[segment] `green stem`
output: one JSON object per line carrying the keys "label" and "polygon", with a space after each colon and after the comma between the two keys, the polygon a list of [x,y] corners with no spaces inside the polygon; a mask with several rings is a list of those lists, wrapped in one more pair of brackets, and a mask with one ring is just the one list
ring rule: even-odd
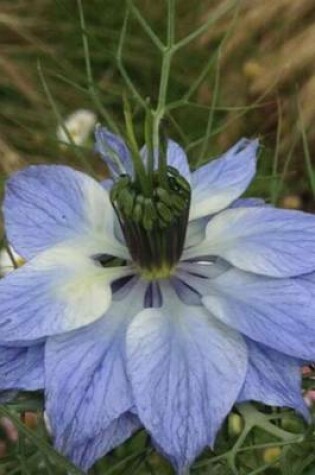
{"label": "green stem", "polygon": [[160,82],[159,94],[157,107],[153,113],[153,140],[154,150],[159,150],[159,131],[160,123],[164,115],[166,102],[167,93],[171,62],[173,54],[173,50],[170,46],[164,50],[164,54],[162,62],[162,70]]}
{"label": "green stem", "polygon": [[143,15],[141,14],[139,10],[134,4],[132,0],[128,0],[128,5],[134,15],[144,30],[150,38],[155,46],[161,51],[163,50],[163,44],[159,38],[154,32]]}
{"label": "green stem", "polygon": [[272,205],[276,205],[277,194],[278,176],[277,178],[278,172],[279,154],[280,146],[280,141],[282,130],[282,113],[281,102],[278,96],[277,100],[278,118],[276,145],[276,147],[272,165],[272,169],[271,192],[271,196],[270,200]]}
{"label": "green stem", "polygon": [[296,438],[296,434],[293,434],[284,430],[277,426],[265,420],[258,424],[259,427],[270,434],[283,440],[284,441],[288,441],[295,440]]}
{"label": "green stem", "polygon": [[153,123],[152,114],[150,108],[148,107],[146,111],[145,130],[145,141],[147,148],[147,174],[150,182],[150,186],[153,187],[153,181],[154,161],[154,157],[153,134]]}
{"label": "green stem", "polygon": [[178,42],[175,46],[175,50],[177,51],[182,48],[186,46],[207,31],[210,27],[212,25],[228,12],[232,7],[237,5],[237,0],[233,0],[231,1],[227,1],[222,3],[219,7],[213,14],[211,13],[207,21],[202,25],[190,34]]}
{"label": "green stem", "polygon": [[286,431],[279,427],[271,423],[268,417],[262,413],[258,411],[255,407],[250,404],[245,403],[239,406],[238,409],[240,413],[246,422],[247,425],[252,428],[254,427],[258,427],[263,430],[285,441],[294,440],[296,439],[297,435]]}
{"label": "green stem", "polygon": [[144,165],[142,160],[140,156],[139,149],[136,139],[133,127],[132,116],[130,105],[126,97],[124,97],[124,113],[127,132],[127,136],[129,145],[132,153],[134,167],[135,169],[136,178],[139,182],[143,192],[145,196],[150,196],[152,190],[150,188],[150,183],[146,178],[146,174]]}
{"label": "green stem", "polygon": [[131,92],[136,98],[145,110],[146,108],[146,102],[138,91],[130,77],[124,65],[123,60],[123,49],[125,42],[130,11],[129,5],[127,5],[123,25],[121,31],[118,47],[117,54],[117,64],[120,72],[127,85]]}
{"label": "green stem", "polygon": [[110,128],[117,133],[119,132],[118,128],[110,115],[104,107],[99,99],[97,90],[94,82],[90,57],[89,45],[84,13],[83,9],[82,0],[77,0],[78,8],[79,12],[80,22],[82,37],[83,48],[85,61],[88,90],[93,103],[107,122]]}
{"label": "green stem", "polygon": [[198,159],[195,164],[196,169],[202,163],[206,157],[209,146],[209,143],[213,127],[215,109],[219,90],[220,69],[221,49],[219,48],[217,56],[217,62],[212,96],[211,107],[209,112],[207,124],[206,129],[205,138],[203,142],[199,158]]}
{"label": "green stem", "polygon": [[310,185],[311,190],[314,198],[315,196],[315,176],[309,147],[307,133],[303,117],[303,115],[300,102],[297,95],[297,100],[298,116],[301,134],[305,159],[306,167],[308,174]]}
{"label": "green stem", "polygon": [[76,145],[69,131],[65,125],[63,118],[56,104],[50,89],[47,82],[40,62],[38,60],[37,67],[38,71],[40,80],[44,90],[46,96],[59,125],[67,138],[74,152],[80,161],[83,167],[90,172],[92,176],[96,176],[93,169],[83,153],[81,151],[80,147]]}
{"label": "green stem", "polygon": [[62,468],[66,470],[69,475],[84,475],[84,472],[82,471],[69,461],[53,449],[53,447],[37,433],[26,426],[14,412],[3,406],[0,406],[0,416],[4,416],[10,418],[20,433],[22,434],[40,450],[44,455],[48,457],[52,460]]}
{"label": "green stem", "polygon": [[159,91],[158,101],[156,109],[153,113],[153,148],[159,155],[159,162],[160,178],[162,182],[166,180],[165,172],[166,168],[166,158],[165,154],[159,154],[159,135],[160,123],[165,113],[168,88],[171,64],[174,52],[175,22],[175,0],[168,0],[168,12],[167,35],[167,44],[163,51],[162,68]]}

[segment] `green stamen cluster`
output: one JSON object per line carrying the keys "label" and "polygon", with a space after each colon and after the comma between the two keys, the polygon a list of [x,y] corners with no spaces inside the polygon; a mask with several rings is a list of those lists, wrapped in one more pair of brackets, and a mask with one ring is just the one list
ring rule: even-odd
{"label": "green stamen cluster", "polygon": [[167,166],[166,175],[161,183],[159,170],[152,173],[152,191],[149,195],[145,195],[137,183],[131,177],[124,175],[116,182],[111,191],[111,200],[119,218],[128,248],[134,261],[144,276],[151,280],[169,276],[182,253],[183,249],[189,212],[190,200],[190,186],[174,167]]}

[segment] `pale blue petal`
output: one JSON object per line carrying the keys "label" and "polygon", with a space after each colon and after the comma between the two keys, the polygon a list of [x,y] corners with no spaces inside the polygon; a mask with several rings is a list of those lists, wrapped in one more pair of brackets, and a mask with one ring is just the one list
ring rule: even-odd
{"label": "pale blue petal", "polygon": [[[111,132],[106,127],[97,126],[95,130],[96,145],[95,146],[96,150],[107,165],[113,177],[116,178],[123,172],[131,176],[133,175],[133,168],[132,159],[128,148],[124,140],[117,135]],[[121,169],[117,162],[118,159],[122,167]]]}
{"label": "pale blue petal", "polygon": [[168,140],[167,145],[167,164],[177,169],[182,176],[190,183],[191,181],[191,175],[189,166],[186,154],[184,150],[173,140]]}
{"label": "pale blue petal", "polygon": [[127,266],[123,267],[103,267],[92,257],[99,254],[102,249],[99,242],[84,241],[72,241],[67,245],[56,246],[41,254],[21,267],[0,280],[0,340],[1,344],[17,341],[26,342],[39,339],[49,335],[58,334],[88,325],[102,316],[110,306],[112,294],[111,283],[117,279],[128,275],[135,271]]}
{"label": "pale blue petal", "polygon": [[315,296],[315,272],[313,272],[311,273],[302,275],[298,277],[298,281],[304,282],[303,283],[303,285],[306,285],[314,298]]}
{"label": "pale blue petal", "polygon": [[125,326],[122,325],[121,318],[116,322],[111,318],[105,321],[75,333],[49,339],[46,346],[45,368],[47,380],[46,387],[46,408],[52,427],[56,446],[61,449],[70,441],[72,447],[87,439],[95,437],[99,432],[108,427],[110,423],[132,407],[133,402],[129,384],[125,372],[125,363],[123,355]]}
{"label": "pale blue petal", "polygon": [[109,192],[111,189],[113,185],[114,181],[113,179],[109,178],[104,180],[101,182],[101,184],[105,189],[106,190]]}
{"label": "pale blue petal", "polygon": [[72,447],[68,450],[64,450],[64,454],[71,459],[73,463],[85,471],[86,471],[99,459],[106,455],[110,451],[122,444],[126,440],[136,431],[141,427],[141,425],[137,417],[130,413],[125,413],[115,420],[111,422],[109,426],[94,437],[77,446]]}
{"label": "pale blue petal", "polygon": [[233,147],[224,154],[221,158],[214,160],[198,169],[192,175],[192,202],[191,206],[190,219],[196,219],[206,215],[213,214],[227,207],[241,195],[246,189],[254,176],[256,169],[256,154],[258,146],[258,140],[251,141],[246,139],[242,139]]}
{"label": "pale blue petal", "polygon": [[230,208],[252,207],[256,207],[271,206],[267,204],[266,204],[264,199],[259,198],[242,198],[235,200],[230,206]]}
{"label": "pale blue petal", "polygon": [[252,400],[273,406],[281,406],[293,408],[299,412],[307,419],[309,419],[309,412],[302,396],[301,385],[301,361],[283,354],[248,339],[246,339],[249,357],[249,365],[244,385],[238,398],[239,403]]}
{"label": "pale blue petal", "polygon": [[[189,184],[191,181],[191,175],[189,165],[186,154],[182,147],[170,138],[167,142],[167,164],[177,169],[179,172],[187,181]],[[141,149],[140,153],[142,157],[145,164],[147,163],[147,147],[145,146]],[[157,169],[158,167],[158,156],[159,155],[155,154],[154,161],[154,168]]]}
{"label": "pale blue petal", "polygon": [[178,297],[187,305],[202,305],[202,297],[207,293],[212,280],[228,270],[232,267],[221,259],[218,259],[213,262],[209,261],[197,262],[180,262],[176,269],[176,273],[171,277],[171,282]]}
{"label": "pale blue petal", "polygon": [[199,244],[204,240],[206,233],[206,228],[210,218],[208,217],[204,217],[188,222],[187,228],[184,249],[186,250]]}
{"label": "pale blue petal", "polygon": [[[186,235],[185,245],[185,249],[195,246],[203,241],[206,235],[206,228],[209,221],[213,218],[213,214],[200,218],[192,220],[188,223]],[[245,198],[236,200],[230,205],[230,209],[231,208],[266,206],[270,206],[265,204],[264,200],[259,198]]]}
{"label": "pale blue petal", "polygon": [[163,288],[164,306],[159,309],[147,309],[138,314],[129,327],[127,333],[127,366],[139,418],[154,440],[179,471],[188,466],[207,445],[213,445],[217,433],[236,399],[244,380],[247,366],[247,349],[241,337],[235,332],[230,330],[224,325],[217,325],[216,321],[201,307],[183,305],[174,294],[166,295],[168,291]]}
{"label": "pale blue petal", "polygon": [[30,391],[43,389],[44,385],[44,349],[43,345],[38,345],[27,348],[0,347],[0,391],[7,390],[21,390]]}
{"label": "pale blue petal", "polygon": [[45,360],[46,388],[46,409],[51,424],[56,446],[61,450],[70,449],[79,445],[88,439],[93,439],[102,431],[107,430],[111,423],[133,407],[133,399],[125,368],[125,334],[127,325],[133,317],[143,306],[145,287],[142,282],[138,282],[124,298],[114,302],[111,308],[103,318],[95,324],[84,329],[48,339],[46,346]]}
{"label": "pale blue petal", "polygon": [[274,279],[260,276],[233,269],[211,280],[207,293],[203,300],[204,305],[216,318],[252,339],[287,355],[311,361],[315,359],[315,351],[314,300],[306,285],[300,279]]}
{"label": "pale blue petal", "polygon": [[272,277],[291,277],[315,271],[315,216],[304,212],[275,209],[267,207],[254,207],[252,208],[242,208],[226,210],[214,217],[207,226],[205,240],[185,254],[184,258],[188,258],[203,255],[213,255],[222,257],[240,269]]}
{"label": "pale blue petal", "polygon": [[191,286],[187,283],[185,279],[181,279],[181,273],[177,273],[178,275],[171,277],[170,282],[178,297],[184,304],[189,305],[201,305],[202,295]]}
{"label": "pale blue petal", "polygon": [[92,233],[106,236],[108,240],[114,241],[113,232],[114,212],[107,192],[103,187],[89,176],[65,166],[42,166],[32,166],[18,172],[7,181],[5,194],[4,207],[5,226],[8,239],[16,252],[28,260],[48,248],[64,241]]}

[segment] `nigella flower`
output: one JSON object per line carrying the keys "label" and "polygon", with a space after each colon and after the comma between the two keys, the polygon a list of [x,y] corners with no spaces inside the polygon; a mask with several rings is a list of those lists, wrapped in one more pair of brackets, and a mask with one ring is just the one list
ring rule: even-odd
{"label": "nigella flower", "polygon": [[123,140],[102,128],[97,128],[97,148],[108,165],[113,178],[102,185],[82,173],[63,166],[32,166],[14,175],[7,183],[4,210],[7,238],[16,251],[27,260],[26,264],[0,281],[0,340],[1,346],[0,383],[3,390],[45,388],[46,410],[56,447],[85,470],[99,458],[121,443],[140,427],[147,429],[156,448],[169,459],[179,474],[183,473],[206,446],[213,446],[217,432],[234,404],[248,400],[262,401],[266,404],[292,407],[306,416],[306,409],[300,390],[300,363],[315,359],[315,330],[313,286],[315,265],[315,217],[302,212],[273,209],[259,200],[238,199],[255,175],[257,142],[243,139],[220,158],[191,173],[184,151],[171,140],[158,153],[148,146],[139,152],[132,147],[132,154]]}

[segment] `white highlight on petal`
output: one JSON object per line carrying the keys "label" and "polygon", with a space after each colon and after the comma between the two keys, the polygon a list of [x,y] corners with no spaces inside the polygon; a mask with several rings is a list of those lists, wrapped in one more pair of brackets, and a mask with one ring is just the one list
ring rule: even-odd
{"label": "white highlight on petal", "polygon": [[2,343],[35,340],[73,330],[87,325],[101,318],[106,312],[111,304],[112,298],[111,283],[117,279],[135,273],[134,267],[130,266],[104,268],[94,257],[104,253],[99,241],[86,239],[70,240],[66,243],[60,244],[42,253],[19,269],[0,280],[0,331]]}
{"label": "white highlight on petal", "polygon": [[108,268],[100,267],[91,256],[99,254],[101,250],[99,246],[95,246],[94,242],[87,239],[72,242],[58,246],[44,253],[39,256],[33,269],[42,273],[52,272],[50,293],[52,298],[64,306],[64,314],[66,321],[64,321],[64,329],[71,329],[84,326],[96,320],[103,315],[110,306],[112,294],[110,285],[113,280],[129,275],[133,273],[134,269],[129,266]]}
{"label": "white highlight on petal", "polygon": [[102,252],[126,259],[130,259],[129,251],[126,246],[122,245],[115,237],[114,227],[116,220],[114,209],[110,201],[109,194],[107,190],[100,186],[95,186],[95,182],[91,180],[82,181],[82,190],[84,198],[84,213],[86,217],[86,232],[89,236],[86,242],[91,241],[98,241],[103,247]]}
{"label": "white highlight on petal", "polygon": [[[79,109],[71,114],[66,118],[64,122],[64,126],[67,130],[73,141],[76,145],[83,145],[87,140],[93,129],[96,124],[97,118],[94,112],[84,109]],[[63,127],[59,125],[56,132],[57,137],[59,141],[65,144],[71,144],[71,142]]]}

